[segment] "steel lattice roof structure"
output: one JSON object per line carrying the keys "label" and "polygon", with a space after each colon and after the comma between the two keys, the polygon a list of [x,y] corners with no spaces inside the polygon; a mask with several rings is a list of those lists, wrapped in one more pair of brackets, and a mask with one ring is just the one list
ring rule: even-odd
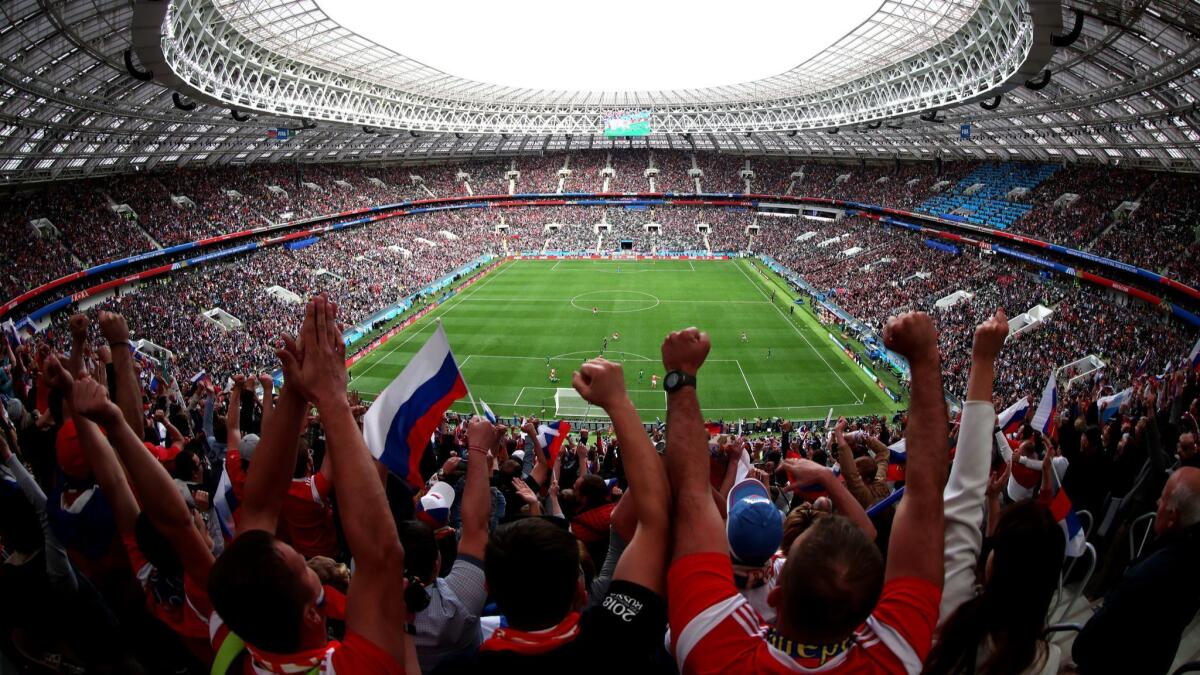
{"label": "steel lattice roof structure", "polygon": [[[4,0],[0,10],[0,177],[11,184],[183,165],[265,162],[428,162],[573,150],[637,147],[837,159],[1008,159],[1093,162],[1179,171],[1200,171],[1200,118],[1197,114],[1200,2],[1182,0],[885,0],[871,18],[792,71],[756,81],[703,89],[664,91],[554,91],[511,88],[457,78],[370,42],[327,18],[313,0]],[[623,111],[649,111],[655,134],[637,139],[603,138],[602,118]],[[268,139],[268,129],[292,129],[286,141]],[[970,138],[959,137],[961,125],[970,125]]]}

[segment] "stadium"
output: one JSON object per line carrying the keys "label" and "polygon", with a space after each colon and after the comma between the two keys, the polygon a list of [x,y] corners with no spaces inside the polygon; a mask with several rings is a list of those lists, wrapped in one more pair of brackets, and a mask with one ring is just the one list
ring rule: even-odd
{"label": "stadium", "polygon": [[834,7],[669,2],[597,9],[530,0],[484,7],[338,0],[5,0],[0,6],[0,325],[0,433],[0,673],[67,673],[600,672],[1179,673],[1200,671],[1200,453],[1200,40],[1200,5],[1180,0],[849,0]]}

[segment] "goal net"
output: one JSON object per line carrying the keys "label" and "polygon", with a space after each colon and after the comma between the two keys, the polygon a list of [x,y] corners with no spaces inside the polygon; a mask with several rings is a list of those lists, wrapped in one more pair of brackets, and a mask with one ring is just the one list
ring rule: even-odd
{"label": "goal net", "polygon": [[584,399],[572,388],[559,388],[554,392],[555,416],[560,418],[597,419],[607,419],[603,409],[597,406],[592,405]]}

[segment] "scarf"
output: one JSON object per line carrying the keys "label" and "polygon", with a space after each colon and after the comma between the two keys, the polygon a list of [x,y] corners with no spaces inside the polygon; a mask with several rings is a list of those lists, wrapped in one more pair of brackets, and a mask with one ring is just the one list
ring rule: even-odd
{"label": "scarf", "polygon": [[480,646],[480,651],[509,651],[524,655],[543,654],[568,644],[577,638],[580,632],[578,624],[580,617],[578,611],[567,614],[565,619],[554,627],[537,631],[523,631],[507,627],[498,628],[489,639]]}

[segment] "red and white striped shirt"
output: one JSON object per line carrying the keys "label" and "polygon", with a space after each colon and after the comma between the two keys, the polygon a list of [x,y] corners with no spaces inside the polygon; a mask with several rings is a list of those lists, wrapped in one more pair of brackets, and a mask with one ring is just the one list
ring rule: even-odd
{"label": "red and white striped shirt", "polygon": [[734,586],[731,559],[724,553],[698,553],[681,558],[673,563],[668,574],[668,607],[674,655],[683,675],[735,672],[780,674],[799,673],[919,673],[930,649],[942,591],[930,582],[915,578],[894,579],[885,583],[879,602],[867,621],[841,644],[801,645],[775,634]]}

